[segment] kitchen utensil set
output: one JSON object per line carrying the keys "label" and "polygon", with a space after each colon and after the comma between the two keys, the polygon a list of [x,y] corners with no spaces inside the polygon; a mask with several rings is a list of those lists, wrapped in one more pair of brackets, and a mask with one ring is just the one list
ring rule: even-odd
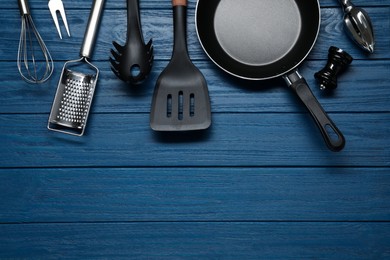
{"label": "kitchen utensil set", "polygon": [[[319,32],[320,16],[318,0],[303,1],[293,0],[288,2],[281,0],[268,1],[262,0],[249,0],[242,3],[235,0],[198,0],[196,10],[196,29],[201,46],[213,62],[229,74],[248,80],[266,80],[277,77],[283,77],[288,85],[307,108],[320,130],[329,149],[333,151],[341,151],[346,143],[343,135],[330,119],[317,100],[297,68],[309,54],[315,43]],[[173,8],[174,45],[170,62],[160,75],[155,85],[150,114],[150,127],[156,131],[190,131],[207,129],[211,124],[211,113],[209,93],[205,78],[189,57],[186,38],[187,0],[171,0]],[[94,0],[80,53],[79,59],[66,62],[63,67],[49,118],[48,129],[79,136],[84,134],[100,70],[89,61],[91,57],[105,0]],[[144,82],[151,70],[153,63],[153,48],[152,39],[145,45],[140,20],[139,0],[127,0],[127,26],[126,41],[123,46],[114,40],[109,59],[113,73],[120,79],[132,85],[138,85]],[[18,69],[24,80],[31,83],[41,83],[47,80],[53,72],[53,60],[31,18],[27,0],[17,0],[22,18],[22,27],[18,55]],[[364,10],[356,7],[348,0],[338,0],[344,9],[344,24],[349,35],[362,49],[373,53],[375,43],[371,20]],[[315,75],[322,89],[334,89],[337,85],[337,77],[352,61],[352,57],[344,51],[332,46],[329,50],[327,65]],[[49,8],[60,38],[62,37],[58,22],[57,13],[61,15],[68,36],[70,36],[69,29],[62,0],[49,0]],[[33,46],[31,37],[34,36],[43,56],[44,66],[39,67],[36,62],[35,51],[28,48]],[[274,12],[265,10],[278,10]]]}

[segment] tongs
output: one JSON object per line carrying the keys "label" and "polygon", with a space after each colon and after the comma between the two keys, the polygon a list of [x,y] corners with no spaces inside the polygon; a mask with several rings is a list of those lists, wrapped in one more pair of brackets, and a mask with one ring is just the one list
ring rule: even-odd
{"label": "tongs", "polygon": [[354,6],[350,0],[339,0],[339,1],[343,8],[344,12],[344,24],[347,32],[352,39],[363,49],[371,53],[375,52],[374,51],[374,47],[375,43],[374,34],[373,30],[372,23],[369,16],[366,11],[361,8]]}

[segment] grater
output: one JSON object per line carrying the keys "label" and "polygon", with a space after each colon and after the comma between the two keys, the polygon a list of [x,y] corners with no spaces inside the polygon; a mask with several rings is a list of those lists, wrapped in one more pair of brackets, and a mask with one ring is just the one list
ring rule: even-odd
{"label": "grater", "polygon": [[48,126],[50,130],[55,130],[66,133],[78,135],[83,135],[95,90],[97,75],[90,74],[90,75],[74,71],[64,68],[57,91],[50,116]]}
{"label": "grater", "polygon": [[98,27],[104,4],[104,0],[95,0],[93,4],[92,8],[80,53],[81,58],[69,61],[65,63],[62,72],[49,117],[48,129],[72,135],[82,136],[84,133],[94,94],[99,73],[99,69],[87,60],[91,57],[93,46],[96,40]]}

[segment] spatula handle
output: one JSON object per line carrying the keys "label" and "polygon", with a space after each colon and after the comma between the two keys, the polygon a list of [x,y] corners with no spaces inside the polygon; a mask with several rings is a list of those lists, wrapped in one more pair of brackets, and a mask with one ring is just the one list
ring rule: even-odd
{"label": "spatula handle", "polygon": [[178,58],[183,61],[182,57],[188,56],[187,43],[187,0],[172,0],[173,9],[174,31],[174,46],[173,50],[172,59]]}
{"label": "spatula handle", "polygon": [[175,6],[187,6],[187,0],[172,0],[172,5]]}

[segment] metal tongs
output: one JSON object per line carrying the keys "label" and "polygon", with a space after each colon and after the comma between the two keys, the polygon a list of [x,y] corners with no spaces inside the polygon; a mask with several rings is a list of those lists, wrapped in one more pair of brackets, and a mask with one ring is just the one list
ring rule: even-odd
{"label": "metal tongs", "polygon": [[339,0],[339,1],[343,8],[344,12],[344,23],[348,33],[351,38],[363,49],[371,53],[375,52],[374,51],[374,47],[375,43],[374,34],[373,30],[372,23],[369,16],[366,11],[361,8],[354,6],[350,0]]}
{"label": "metal tongs", "polygon": [[57,11],[60,14],[62,19],[64,23],[65,28],[69,37],[70,37],[70,34],[66,16],[64,6],[62,0],[49,0],[48,6],[50,11],[56,27],[59,34],[59,37],[62,39],[61,31],[60,31],[58,19],[57,15]]}

